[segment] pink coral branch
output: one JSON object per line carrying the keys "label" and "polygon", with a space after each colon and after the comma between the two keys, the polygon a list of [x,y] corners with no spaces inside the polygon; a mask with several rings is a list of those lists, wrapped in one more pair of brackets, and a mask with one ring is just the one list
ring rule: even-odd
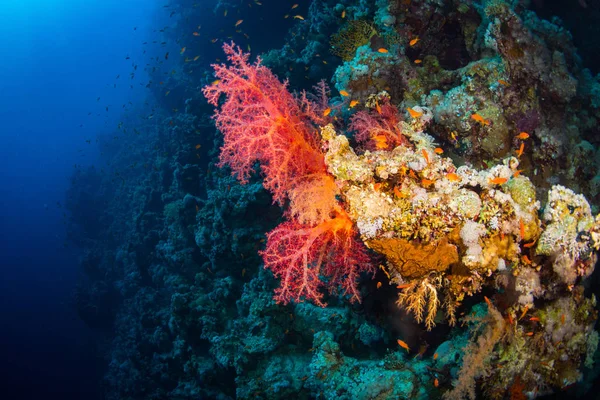
{"label": "pink coral branch", "polygon": [[316,136],[316,129],[312,129],[304,117],[308,111],[312,120],[319,120],[314,110],[320,107],[301,109],[297,99],[288,92],[286,83],[279,82],[269,69],[260,64],[260,59],[254,64],[249,64],[248,55],[232,44],[224,44],[224,50],[231,65],[213,65],[218,82],[204,88],[203,92],[211,105],[218,106],[222,94],[226,97],[215,117],[217,128],[224,134],[224,142],[220,156],[220,166],[229,165],[242,183],[246,183],[254,168],[256,162],[260,163],[265,177],[264,186],[273,193],[274,200],[282,204],[288,192],[299,177],[314,173],[326,173],[326,169]]}

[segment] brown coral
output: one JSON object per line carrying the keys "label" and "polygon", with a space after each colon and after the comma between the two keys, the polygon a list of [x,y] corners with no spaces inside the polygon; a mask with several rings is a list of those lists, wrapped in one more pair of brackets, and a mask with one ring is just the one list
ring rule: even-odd
{"label": "brown coral", "polygon": [[367,241],[367,244],[370,248],[379,253],[385,255],[391,266],[405,279],[413,279],[427,276],[433,272],[442,272],[447,270],[450,265],[459,261],[457,247],[449,243],[447,239],[443,239],[437,243],[421,244],[403,239],[397,238],[380,238]]}

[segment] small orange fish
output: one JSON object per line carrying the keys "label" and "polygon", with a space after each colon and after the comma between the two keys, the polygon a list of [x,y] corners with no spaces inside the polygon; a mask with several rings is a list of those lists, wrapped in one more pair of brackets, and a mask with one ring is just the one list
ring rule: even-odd
{"label": "small orange fish", "polygon": [[323,116],[329,116],[331,112],[331,108],[326,108],[323,113]]}
{"label": "small orange fish", "polygon": [[346,15],[346,11],[344,10],[343,9],[341,16],[342,19],[344,19]]}
{"label": "small orange fish", "polygon": [[529,305],[525,305],[520,317],[519,318],[520,321],[526,314],[529,309]]}
{"label": "small orange fish", "polygon": [[422,60],[420,59],[415,59],[414,62],[416,64],[421,64],[422,62]]}
{"label": "small orange fish", "polygon": [[475,113],[471,115],[471,119],[472,119],[479,123],[483,125],[489,125],[490,123],[490,121],[483,118],[480,114],[476,113]]}
{"label": "small orange fish", "polygon": [[400,289],[404,289],[409,287],[412,285],[410,284],[400,284],[402,285],[397,285],[396,288]]}
{"label": "small orange fish", "polygon": [[528,139],[531,136],[528,133],[523,131],[524,132],[520,132],[516,137],[517,139],[524,140]]}
{"label": "small orange fish", "polygon": [[397,342],[399,346],[405,349],[406,349],[407,352],[410,352],[409,345],[408,347],[407,343],[400,339],[398,339]]}
{"label": "small orange fish", "polygon": [[565,318],[566,320],[565,314],[561,314],[561,324],[564,325],[565,323]]}
{"label": "small orange fish", "polygon": [[446,173],[446,178],[451,181],[453,182],[457,182],[462,180],[461,179],[460,176],[455,173],[448,173],[447,175]]}
{"label": "small orange fish", "polygon": [[357,100],[352,100],[349,105],[350,108],[352,108],[356,106],[358,103],[359,105],[359,101]]}
{"label": "small orange fish", "polygon": [[495,178],[489,179],[489,184],[494,185],[501,185],[507,182],[508,180],[507,178],[497,177]]}
{"label": "small orange fish", "polygon": [[438,378],[435,378],[433,382],[435,388],[436,386],[436,389],[439,385],[439,381]]}
{"label": "small orange fish", "polygon": [[234,27],[236,27],[243,23],[243,19],[238,20],[235,24]]}
{"label": "small orange fish", "polygon": [[216,81],[215,79],[212,83],[211,81],[211,85],[216,85],[221,82],[220,81],[218,78]]}
{"label": "small orange fish", "polygon": [[197,32],[193,32],[193,36],[199,36],[201,35]]}
{"label": "small orange fish", "polygon": [[524,143],[521,143],[521,144],[518,151],[517,150],[517,154],[516,152],[518,158],[520,158],[522,156],[524,149]]}
{"label": "small orange fish", "polygon": [[378,51],[380,53],[388,53],[388,50],[384,48],[379,48]]}
{"label": "small orange fish", "polygon": [[341,96],[347,97],[351,95],[347,92],[348,91],[342,90],[339,92]]}
{"label": "small orange fish", "polygon": [[522,241],[525,235],[525,226],[521,218],[519,221],[519,230],[521,238]]}
{"label": "small orange fish", "polygon": [[423,112],[420,112],[416,111],[410,107],[408,107],[407,110],[412,118],[416,118],[414,119],[421,117],[423,114]]}
{"label": "small orange fish", "polygon": [[413,39],[411,41],[410,39],[409,46],[413,47],[412,46],[416,45],[419,41],[420,40],[418,36]]}
{"label": "small orange fish", "polygon": [[430,161],[428,153],[426,150],[427,149],[422,149],[422,154],[425,159],[428,165],[430,162]]}
{"label": "small orange fish", "polygon": [[513,174],[513,177],[517,177],[521,175],[520,174],[524,171],[522,170],[515,170]]}
{"label": "small orange fish", "polygon": [[423,178],[421,181],[421,184],[426,187],[427,187],[435,183],[435,182],[436,181]]}
{"label": "small orange fish", "polygon": [[380,114],[382,113],[382,110],[379,104],[377,102],[376,105],[376,109],[379,115]]}
{"label": "small orange fish", "polygon": [[195,149],[197,149],[201,148],[201,144],[197,144],[195,147]]}
{"label": "small orange fish", "polygon": [[498,83],[499,83],[505,86],[509,86],[510,84],[506,81],[502,79],[498,79]]}
{"label": "small orange fish", "polygon": [[412,179],[417,179],[417,177],[414,171],[414,170],[411,169],[409,172],[409,177],[414,178]]}
{"label": "small orange fish", "polygon": [[534,332],[528,332],[524,334],[527,336],[533,336]]}
{"label": "small orange fish", "polygon": [[182,54],[186,51],[186,47],[182,47],[180,51],[180,54]]}
{"label": "small orange fish", "polygon": [[372,137],[375,142],[375,145],[377,149],[382,149],[387,148],[388,144],[387,143],[387,138],[384,136],[386,135],[376,135]]}
{"label": "small orange fish", "polygon": [[433,360],[437,360],[438,356],[438,355],[437,351],[435,354],[434,352],[433,359]]}
{"label": "small orange fish", "polygon": [[292,17],[295,19],[304,20],[304,19],[305,18],[300,15],[296,15]]}
{"label": "small orange fish", "polygon": [[523,255],[522,259],[525,264],[530,265],[532,263],[530,259],[529,259],[527,255]]}
{"label": "small orange fish", "polygon": [[513,325],[514,324],[514,320],[512,316],[513,315],[509,313],[507,316],[507,319],[509,323],[509,325]]}
{"label": "small orange fish", "polygon": [[537,317],[530,317],[529,320],[531,321],[538,322],[541,320]]}
{"label": "small orange fish", "polygon": [[397,186],[395,186],[393,190],[395,196],[399,198],[403,198],[404,197],[403,193],[399,190]]}
{"label": "small orange fish", "polygon": [[294,9],[298,7],[298,4],[293,4],[291,8],[292,9]]}
{"label": "small orange fish", "polygon": [[443,154],[444,152],[444,150],[442,148],[438,147],[437,146],[434,150],[435,153],[439,155]]}
{"label": "small orange fish", "polygon": [[382,284],[381,282],[377,282],[377,289],[381,288]]}
{"label": "small orange fish", "polygon": [[523,247],[528,248],[530,248],[534,246],[536,242],[533,242],[529,243],[523,244]]}
{"label": "small orange fish", "polygon": [[382,183],[375,183],[373,187],[375,191],[380,191],[381,189]]}
{"label": "small orange fish", "polygon": [[492,308],[493,307],[491,302],[489,298],[486,296],[484,296],[484,299],[489,308]]}

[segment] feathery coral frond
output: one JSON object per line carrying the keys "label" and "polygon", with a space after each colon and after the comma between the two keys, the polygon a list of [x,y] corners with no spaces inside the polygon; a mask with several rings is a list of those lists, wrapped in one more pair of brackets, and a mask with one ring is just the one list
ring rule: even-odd
{"label": "feathery coral frond", "polygon": [[276,277],[281,278],[281,286],[275,290],[275,299],[285,304],[292,300],[298,302],[304,299],[311,300],[317,305],[324,306],[322,289],[326,286],[320,278],[320,274],[328,278],[327,285],[330,292],[335,292],[340,286],[344,293],[350,295],[350,301],[361,301],[357,286],[357,279],[361,272],[371,271],[372,267],[363,246],[357,239],[351,220],[344,214],[339,214],[314,226],[305,226],[293,221],[281,224],[268,234],[267,246],[261,253],[264,259],[265,267],[271,269]]}
{"label": "feathery coral frond", "polygon": [[204,87],[203,92],[209,103],[218,108],[220,96],[225,95],[225,100],[215,114],[216,126],[224,134],[224,143],[220,155],[220,166],[229,165],[242,183],[246,183],[254,168],[256,162],[260,163],[264,176],[264,186],[273,193],[273,200],[282,204],[288,192],[302,177],[317,173],[327,173],[320,148],[318,138],[307,119],[317,120],[321,118],[310,108],[301,109],[297,99],[288,92],[286,83],[281,83],[269,69],[261,65],[259,58],[255,64],[249,64],[249,54],[244,54],[240,48],[231,43],[223,46],[231,65],[213,65],[218,83]]}

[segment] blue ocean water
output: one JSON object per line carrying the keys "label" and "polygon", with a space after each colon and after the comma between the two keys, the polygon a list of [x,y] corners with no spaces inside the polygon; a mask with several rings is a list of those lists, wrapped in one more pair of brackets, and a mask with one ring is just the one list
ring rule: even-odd
{"label": "blue ocean water", "polygon": [[[599,372],[597,321],[599,222],[593,219],[600,209],[600,83],[596,21],[600,20],[598,1],[500,0],[395,0],[87,0],[5,0],[0,3],[0,327],[0,380],[3,399],[59,398],[63,399],[404,398],[595,398]],[[328,124],[356,150],[339,159],[327,152],[340,144],[318,134]],[[388,204],[396,204],[394,220],[384,213]],[[210,105],[205,97],[221,96]]]}
{"label": "blue ocean water", "polygon": [[152,17],[157,5],[146,1],[85,1],[5,0],[0,6],[0,33],[3,39],[0,45],[4,60],[0,68],[0,117],[2,121],[0,155],[1,171],[0,252],[1,256],[0,301],[2,320],[0,375],[5,398],[19,399],[48,397],[73,398],[99,398],[103,350],[95,335],[78,317],[73,298],[75,285],[79,276],[78,261],[81,251],[68,243],[66,236],[67,211],[65,207],[65,195],[73,171],[99,162],[96,137],[113,129],[122,113],[121,103],[142,101],[145,92],[136,84],[133,91],[125,84],[113,87],[116,75],[122,74],[124,82],[131,65],[125,56],[140,57],[142,50],[140,37],[152,27]]}

